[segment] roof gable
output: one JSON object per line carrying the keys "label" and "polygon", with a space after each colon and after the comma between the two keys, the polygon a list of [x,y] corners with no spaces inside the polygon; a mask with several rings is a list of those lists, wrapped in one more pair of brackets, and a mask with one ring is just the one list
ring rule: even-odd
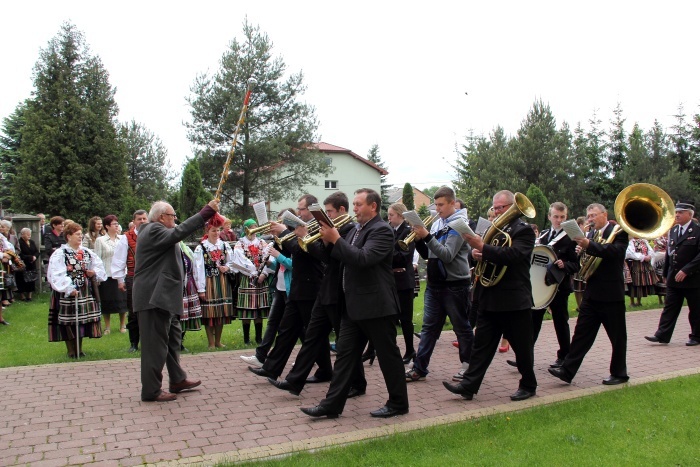
{"label": "roof gable", "polygon": [[320,142],[313,145],[321,152],[331,154],[336,153],[340,154],[341,153],[347,154],[359,161],[373,168],[378,171],[382,175],[388,175],[388,171],[377,165],[365,158],[358,155],[352,151],[338,146],[332,145],[324,142]]}

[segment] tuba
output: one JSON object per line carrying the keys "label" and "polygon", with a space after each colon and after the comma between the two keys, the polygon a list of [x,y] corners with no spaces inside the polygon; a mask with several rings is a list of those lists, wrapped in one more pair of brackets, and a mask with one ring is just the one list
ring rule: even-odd
{"label": "tuba", "polygon": [[[600,243],[605,244],[612,243],[616,235],[622,230],[633,236],[648,240],[663,236],[674,224],[674,205],[672,200],[666,192],[657,186],[646,183],[637,183],[624,188],[618,195],[614,204],[614,213],[619,225],[615,226],[608,238]],[[581,268],[579,272],[581,278],[586,282],[594,273],[603,259],[583,253],[580,260]],[[592,240],[600,242],[599,237]]]}
{"label": "tuba", "polygon": [[[535,217],[536,211],[530,200],[526,196],[521,193],[515,193],[513,205],[505,212],[496,218],[484,235],[483,239],[483,243],[495,246],[504,246],[508,247],[512,244],[512,240],[509,234],[503,231],[502,228],[509,224],[514,219],[523,216],[530,218]],[[478,277],[480,282],[483,287],[490,287],[498,284],[507,270],[507,266],[501,266],[482,260],[477,263],[474,269],[474,274]],[[505,237],[501,240],[497,234],[501,234]]]}

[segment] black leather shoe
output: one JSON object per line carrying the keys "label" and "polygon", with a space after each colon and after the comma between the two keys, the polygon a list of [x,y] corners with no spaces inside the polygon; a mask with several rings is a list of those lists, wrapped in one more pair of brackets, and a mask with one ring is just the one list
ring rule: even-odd
{"label": "black leather shoe", "polygon": [[571,378],[566,374],[564,369],[560,367],[561,368],[549,368],[548,371],[550,374],[558,378],[568,384],[571,384],[572,380],[572,378]]}
{"label": "black leather shoe", "polygon": [[626,377],[619,377],[611,375],[608,378],[604,379],[602,383],[605,385],[617,385],[622,384],[628,382],[629,378],[628,376]]}
{"label": "black leather shoe", "polygon": [[355,388],[351,388],[349,392],[348,393],[347,398],[352,398],[360,396],[365,395],[366,391],[367,390],[362,390]]}
{"label": "black leather shoe", "polygon": [[528,391],[521,388],[519,388],[515,393],[510,396],[511,401],[519,401],[527,399],[536,395],[536,391]]}
{"label": "black leather shoe", "polygon": [[459,394],[460,395],[467,400],[472,400],[474,395],[460,384],[453,384],[444,381],[443,384],[446,389],[451,392],[455,394]]}
{"label": "black leather shoe", "polygon": [[402,360],[405,365],[409,364],[412,360],[414,360],[416,356],[416,352],[414,350],[413,352],[407,353],[403,356]]}
{"label": "black leather shoe", "polygon": [[318,377],[314,375],[306,379],[306,383],[313,384],[319,383],[323,383],[331,381],[331,378],[318,378]]}
{"label": "black leather shoe", "polygon": [[290,383],[286,380],[278,380],[271,378],[267,378],[268,382],[279,389],[287,391],[296,396],[299,396],[301,391],[295,387]]}
{"label": "black leather shoe", "polygon": [[563,366],[564,360],[565,359],[557,358],[550,366],[550,368],[560,368]]}
{"label": "black leather shoe", "polygon": [[330,419],[338,418],[339,414],[332,412],[327,408],[323,406],[319,405],[318,406],[307,408],[299,408],[303,413],[312,417],[322,417],[324,416]]}
{"label": "black leather shoe", "polygon": [[138,347],[133,345],[132,344],[128,350],[129,353],[133,353],[138,351]]}
{"label": "black leather shoe", "polygon": [[657,336],[645,336],[645,339],[651,342],[664,344],[668,344],[670,342],[668,341],[659,339]]}
{"label": "black leather shoe", "polygon": [[517,367],[517,361],[513,360],[506,360],[507,364],[513,367]]}
{"label": "black leather shoe", "polygon": [[700,345],[700,341],[698,341],[692,338],[688,340],[685,345],[688,346],[695,346]]}
{"label": "black leather shoe", "polygon": [[248,370],[259,376],[267,378],[276,379],[276,377],[265,369],[256,367],[250,366],[249,365]]}
{"label": "black leather shoe", "polygon": [[370,412],[370,416],[378,418],[386,418],[404,414],[408,413],[408,409],[398,409],[392,408],[388,406],[384,406],[377,410]]}

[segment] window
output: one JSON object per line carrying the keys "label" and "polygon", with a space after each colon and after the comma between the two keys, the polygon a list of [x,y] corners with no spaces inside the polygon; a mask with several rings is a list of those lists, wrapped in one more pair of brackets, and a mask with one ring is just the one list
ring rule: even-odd
{"label": "window", "polygon": [[326,157],[325,160],[326,165],[328,166],[332,166],[332,158],[330,157]]}
{"label": "window", "polygon": [[325,188],[328,189],[337,189],[337,180],[325,180]]}

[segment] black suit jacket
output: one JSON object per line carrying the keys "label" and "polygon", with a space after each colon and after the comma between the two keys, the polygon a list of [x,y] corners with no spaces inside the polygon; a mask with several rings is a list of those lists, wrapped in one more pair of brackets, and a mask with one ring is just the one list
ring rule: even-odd
{"label": "black suit jacket", "polygon": [[[384,316],[397,315],[399,311],[399,303],[392,270],[392,263],[394,239],[393,229],[377,215],[366,223],[352,246],[351,242],[356,230],[352,230],[343,238],[338,239],[332,246],[330,253],[331,257],[341,261],[344,269],[345,278],[344,283],[344,295],[348,317],[354,321],[378,318]],[[343,287],[342,274],[341,270],[341,287]]]}
{"label": "black suit jacket", "polygon": [[[298,245],[298,237],[294,236],[289,240],[283,243],[283,249],[291,253],[292,263],[293,263],[291,287],[290,286],[289,300],[315,300],[319,292],[320,285],[323,275],[324,265],[322,262],[306,252]],[[281,234],[280,239],[292,231],[288,230]]]}
{"label": "black suit jacket", "polygon": [[[569,292],[573,292],[571,279],[571,275],[575,274],[580,268],[580,260],[574,248],[578,245],[567,235],[565,235],[551,246],[557,256],[557,259],[561,259],[564,263],[564,270],[566,275],[560,284],[558,290]],[[547,245],[551,228],[544,229],[539,239],[541,245]]]}
{"label": "black suit jacket", "polygon": [[[415,276],[413,270],[413,257],[416,246],[415,242],[410,242],[408,251],[405,251],[398,246],[398,241],[404,239],[412,231],[405,221],[395,231],[395,236],[394,249],[392,261],[392,267],[397,290],[402,290],[413,289],[415,285]],[[405,270],[401,272],[397,272],[401,269]]]}
{"label": "black suit jacket", "polygon": [[[678,236],[679,230],[679,226],[674,226],[669,233],[669,239],[664,268],[664,275],[667,279],[667,286],[682,288],[696,288],[700,287],[700,274],[697,274],[700,269],[700,226],[696,223],[691,221],[686,232],[680,237]],[[676,274],[681,270],[688,275],[681,283],[675,281]],[[673,250],[673,254],[668,253]]]}
{"label": "black suit jacket", "polygon": [[[534,305],[530,277],[530,266],[535,240],[535,234],[530,225],[521,220],[516,218],[502,229],[511,236],[512,244],[508,247],[485,245],[482,254],[482,260],[490,262],[500,266],[507,266],[507,270],[498,284],[490,287],[480,287],[476,288],[479,304],[479,310],[494,312],[530,309]],[[495,238],[500,238],[503,242],[503,234],[498,233]]]}
{"label": "black suit jacket", "polygon": [[[591,241],[585,252],[590,255],[603,258],[598,267],[588,280],[584,293],[584,297],[596,301],[611,302],[625,299],[623,268],[625,255],[629,242],[628,235],[624,230],[620,230],[613,242],[604,244]],[[609,224],[603,230],[602,239],[607,240],[614,228],[613,224]],[[591,231],[591,236],[595,235]]]}
{"label": "black suit jacket", "polygon": [[[309,253],[314,257],[324,263],[325,267],[318,294],[317,303],[321,305],[334,305],[339,303],[341,261],[330,256],[331,245],[325,246],[320,239],[309,246]],[[340,236],[345,236],[351,231],[355,230],[355,223],[347,223],[339,229]]]}

